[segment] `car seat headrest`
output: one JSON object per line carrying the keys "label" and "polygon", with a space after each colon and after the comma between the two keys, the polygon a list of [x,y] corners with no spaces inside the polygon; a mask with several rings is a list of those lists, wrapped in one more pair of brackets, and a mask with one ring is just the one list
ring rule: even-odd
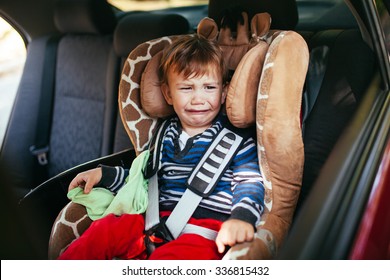
{"label": "car seat headrest", "polygon": [[142,12],[134,14],[130,14],[124,17],[119,21],[114,33],[114,48],[117,55],[123,57],[127,57],[131,50],[143,42],[156,38],[178,34],[183,34],[188,33],[189,29],[190,29],[188,21],[183,16],[176,14],[158,14],[146,12]]}
{"label": "car seat headrest", "polygon": [[232,27],[229,25],[222,26],[218,33],[218,26],[214,20],[210,18],[205,18],[201,20],[198,26],[197,31],[198,34],[211,40],[217,40],[224,53],[225,62],[230,70],[235,70],[243,57],[251,48],[265,38],[269,31],[271,22],[271,16],[267,13],[259,13],[252,18],[250,26],[249,25],[247,13],[243,12],[241,14],[243,22],[237,21],[235,31],[232,31]]}
{"label": "car seat headrest", "polygon": [[239,9],[248,13],[249,21],[255,14],[266,12],[270,14],[272,18],[272,22],[271,29],[292,30],[294,29],[298,21],[298,12],[296,2],[296,0],[256,0],[210,0],[208,6],[208,16],[216,21],[219,27],[221,27],[222,19],[228,10],[235,12]]}
{"label": "car seat headrest", "polygon": [[54,20],[58,30],[64,33],[76,33],[99,34],[103,34],[101,35],[112,33],[117,23],[116,17],[112,8],[107,2],[106,0],[57,0],[55,4]]}
{"label": "car seat headrest", "polygon": [[234,71],[229,87],[226,100],[226,111],[230,121],[235,126],[241,128],[247,127],[255,124],[256,118],[256,100],[260,78],[266,53],[269,45],[265,40],[269,32],[271,21],[271,16],[267,13],[260,13],[252,17],[250,28],[247,13],[242,13],[243,22],[237,21],[236,32],[233,32],[231,26],[225,26],[221,27],[217,39],[215,34],[218,33],[218,27],[215,21],[209,18],[203,19],[198,26],[198,33],[208,38],[217,40],[224,53],[225,60],[229,69]]}

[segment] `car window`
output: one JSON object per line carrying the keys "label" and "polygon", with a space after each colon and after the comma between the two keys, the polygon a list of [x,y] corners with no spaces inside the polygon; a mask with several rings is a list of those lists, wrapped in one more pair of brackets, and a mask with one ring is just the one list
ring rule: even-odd
{"label": "car window", "polygon": [[[344,0],[297,0],[297,6],[299,17],[297,28],[299,30],[310,30],[336,28],[348,28],[356,26],[355,20],[351,13],[349,12]],[[108,0],[109,3],[120,10],[125,11],[142,11],[159,10],[174,11],[181,14],[187,18],[192,26],[196,26],[201,19],[207,15],[207,10],[199,9],[207,6],[209,0],[172,0],[168,1],[164,0]],[[191,9],[191,13],[186,13],[187,8]],[[194,7],[199,6],[198,9]]]}
{"label": "car window", "polygon": [[161,9],[181,7],[199,5],[204,5],[208,3],[208,0],[185,0],[187,1],[179,0],[172,0],[168,1],[164,0],[141,0],[143,1],[135,0],[137,1],[131,0],[108,0],[109,3],[114,6],[121,10],[125,11],[140,10],[156,10]]}
{"label": "car window", "polygon": [[388,9],[390,9],[390,7],[389,6],[387,10],[383,0],[377,0],[376,3],[377,8],[382,26],[384,34],[385,42],[388,54],[390,58],[390,17]]}
{"label": "car window", "polygon": [[17,31],[2,18],[0,16],[0,148],[3,141],[4,136],[8,121],[14,101],[17,89],[21,76],[26,57],[26,48],[23,40]]}

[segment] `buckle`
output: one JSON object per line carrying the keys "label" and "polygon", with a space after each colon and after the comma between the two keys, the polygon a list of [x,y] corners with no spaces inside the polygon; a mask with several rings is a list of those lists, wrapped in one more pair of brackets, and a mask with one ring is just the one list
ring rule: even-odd
{"label": "buckle", "polygon": [[33,146],[30,147],[30,151],[33,155],[37,157],[38,163],[41,165],[47,165],[48,163],[48,159],[47,154],[49,150],[49,147],[47,146],[40,148],[36,148],[34,144]]}
{"label": "buckle", "polygon": [[160,223],[151,228],[145,232],[145,238],[144,240],[148,256],[157,248],[175,239],[173,237],[172,235],[167,227],[165,223],[168,217],[165,217],[161,219]]}

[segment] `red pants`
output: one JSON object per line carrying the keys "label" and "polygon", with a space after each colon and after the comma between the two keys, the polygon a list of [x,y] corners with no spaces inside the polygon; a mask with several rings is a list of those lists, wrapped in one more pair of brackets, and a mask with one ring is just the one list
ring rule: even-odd
{"label": "red pants", "polygon": [[[146,249],[144,243],[144,217],[141,215],[131,215],[127,214],[119,216],[111,214],[101,219],[94,221],[88,229],[66,249],[59,259],[72,259],[77,260],[86,259],[90,260],[119,258],[120,259],[147,259]],[[176,239],[166,244],[159,247],[150,255],[149,259],[162,260],[182,260],[221,259],[223,255],[218,252],[215,241],[207,239],[196,234],[183,234]],[[209,228],[214,230],[219,231],[222,222],[211,219],[195,219],[191,218],[189,223]]]}

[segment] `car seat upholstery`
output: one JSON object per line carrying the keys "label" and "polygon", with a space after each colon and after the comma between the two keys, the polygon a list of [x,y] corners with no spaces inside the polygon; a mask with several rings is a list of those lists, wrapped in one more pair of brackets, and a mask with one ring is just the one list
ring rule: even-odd
{"label": "car seat upholstery", "polygon": [[[288,230],[299,194],[303,167],[303,147],[300,122],[300,114],[302,90],[308,63],[308,48],[302,37],[293,31],[281,32],[276,30],[269,32],[270,18],[268,14],[262,13],[252,18],[250,34],[247,16],[243,14],[243,24],[237,24],[237,35],[232,42],[226,39],[233,35],[229,27],[219,31],[216,23],[208,17],[198,25],[198,33],[212,40],[217,40],[222,44],[229,41],[225,48],[226,56],[232,62],[231,67],[237,71],[234,75],[241,75],[239,80],[231,83],[226,106],[229,117],[233,124],[241,127],[256,126],[259,148],[259,160],[265,180],[266,194],[266,210],[254,241],[233,247],[225,257],[233,259],[262,259],[274,257]],[[167,36],[142,43],[130,53],[123,68],[119,91],[119,108],[124,126],[132,142],[137,154],[145,149],[160,119],[172,114],[172,109],[165,103],[156,82],[159,54],[163,48],[173,40],[176,36]],[[61,237],[65,235],[57,228],[62,224],[61,220],[66,214],[73,215],[74,225],[84,219],[85,209],[76,214],[80,209],[73,211],[68,209],[79,207],[70,202],[59,215],[53,227],[49,248],[55,248],[54,258],[70,243],[63,243]],[[238,118],[233,115],[235,111],[244,111],[250,104],[254,109]],[[247,53],[251,57],[247,60],[255,63],[239,65]],[[250,75],[254,64],[260,74]],[[76,239],[82,232],[76,230],[76,234],[70,234]],[[231,51],[237,47],[240,51]],[[245,88],[248,83],[252,88]],[[56,245],[61,242],[61,249]],[[243,42],[246,49],[242,51]]]}
{"label": "car seat upholstery", "polygon": [[[116,23],[116,18],[111,7],[105,0],[59,0],[56,1],[54,21],[61,35],[59,39],[55,57],[55,63],[44,67],[53,67],[47,71],[54,72],[54,82],[53,103],[49,105],[53,113],[42,120],[37,117],[45,104],[39,101],[46,77],[43,68],[47,42],[51,37],[33,39],[28,48],[27,58],[10,121],[10,125],[5,137],[0,160],[6,162],[11,176],[11,184],[20,198],[35,186],[54,175],[76,165],[108,154],[112,152],[113,127],[116,111],[106,104],[113,103],[116,98],[119,64],[112,47],[112,36]],[[48,164],[44,166],[37,163],[37,159],[29,152],[30,147],[36,144],[35,139],[40,127],[44,126],[46,122],[51,122],[49,142]]]}
{"label": "car seat upholstery", "polygon": [[103,6],[110,17],[111,21],[106,18],[101,18],[91,25],[92,21],[85,21],[85,15],[94,15],[92,7],[98,8],[106,1],[71,1],[61,0],[55,16],[56,23],[61,32],[68,35],[62,37],[58,47],[56,87],[54,105],[52,127],[52,134],[50,138],[50,158],[49,173],[50,177],[60,172],[79,164],[113,152],[111,143],[114,119],[115,115],[111,107],[105,106],[115,99],[118,60],[113,50],[112,36],[116,23],[115,15],[107,4]]}

